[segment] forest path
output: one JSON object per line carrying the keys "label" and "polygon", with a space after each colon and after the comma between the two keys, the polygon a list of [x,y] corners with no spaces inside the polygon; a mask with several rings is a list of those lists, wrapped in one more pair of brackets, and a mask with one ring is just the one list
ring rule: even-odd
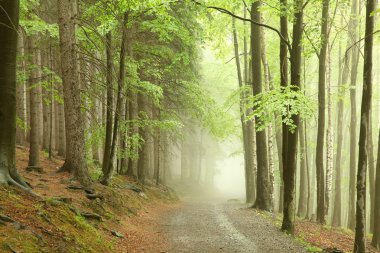
{"label": "forest path", "polygon": [[263,217],[263,214],[252,209],[248,209],[241,203],[211,200],[188,199],[184,199],[182,207],[171,210],[163,215],[159,221],[163,231],[169,240],[170,248],[167,252],[227,252],[278,253],[297,253],[306,252],[303,246],[299,245],[290,237],[283,233],[269,220]]}

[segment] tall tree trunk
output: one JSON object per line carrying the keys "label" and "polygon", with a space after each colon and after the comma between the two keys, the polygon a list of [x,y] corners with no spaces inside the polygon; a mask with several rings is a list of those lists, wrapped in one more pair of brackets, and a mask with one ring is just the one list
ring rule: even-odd
{"label": "tall tree trunk", "polygon": [[344,107],[343,98],[345,94],[344,91],[344,82],[341,80],[344,79],[347,81],[347,76],[348,76],[347,72],[346,72],[346,76],[342,76],[342,71],[347,71],[348,71],[348,66],[346,56],[343,60],[343,68],[342,70],[341,55],[341,45],[339,45],[339,65],[338,88],[338,92],[337,115],[337,148],[336,152],[335,173],[335,183],[334,200],[333,211],[332,226],[340,227],[342,223],[342,207],[341,184],[341,175],[342,173],[341,168],[342,158],[343,136],[343,113]]}
{"label": "tall tree trunk", "polygon": [[[259,209],[266,210],[270,211],[272,207],[271,205],[270,196],[269,175],[267,147],[266,133],[265,129],[256,133],[256,137],[257,171],[256,198],[255,207]],[[260,26],[253,24],[251,26],[251,37],[252,71],[253,81],[252,83],[253,95],[257,95],[262,93],[261,52],[261,43],[260,38],[261,34],[261,30]],[[251,12],[251,19],[257,22],[261,22],[261,15],[259,11],[260,5],[261,5],[260,1],[255,1],[257,2],[252,3]],[[256,118],[256,122],[258,122],[260,118]]]}
{"label": "tall tree trunk", "polygon": [[325,96],[326,74],[326,62],[328,39],[328,26],[329,4],[329,0],[323,0],[322,18],[321,31],[321,41],[322,39],[321,48],[319,54],[319,67],[318,90],[318,124],[317,139],[316,154],[317,196],[317,222],[324,224],[325,222],[325,189],[324,166],[324,148],[325,126]]}
{"label": "tall tree trunk", "polygon": [[[374,210],[374,222],[373,226],[374,230],[373,231],[373,235],[371,243],[375,248],[380,249],[380,148],[378,148],[377,158],[376,171],[375,189]],[[378,147],[380,147],[380,130],[379,132],[378,143]]]}
{"label": "tall tree trunk", "polygon": [[[269,187],[269,191],[271,210],[274,210],[274,147],[273,142],[274,138],[273,133],[273,125],[271,122],[268,126],[267,131],[268,154],[268,173]],[[271,89],[272,81],[270,70],[266,55],[265,37],[265,33],[263,29],[261,29],[261,35],[260,37],[262,49],[261,56],[262,61],[264,69],[265,85],[265,89],[267,92]],[[276,119],[278,115],[274,115]]]}
{"label": "tall tree trunk", "polygon": [[[147,126],[144,126],[139,128],[139,132],[140,136],[144,141],[139,151],[138,166],[138,172],[137,170],[138,179],[144,184],[147,177],[150,170],[150,165],[151,153],[149,148],[150,146],[148,142],[149,142],[149,135],[148,131]],[[139,111],[147,113],[148,111],[147,105],[148,103],[145,94],[139,94],[138,97],[138,101]],[[146,118],[142,119],[145,120],[149,120]]]}
{"label": "tall tree trunk", "polygon": [[327,119],[327,124],[326,141],[327,145],[326,152],[326,176],[325,183],[326,181],[325,196],[325,216],[328,217],[330,209],[330,200],[332,195],[333,167],[333,137],[332,116],[333,118],[332,111],[332,100],[331,77],[331,54],[330,50],[328,51],[327,66],[327,105],[328,109],[327,110],[328,114]]}
{"label": "tall tree trunk", "polygon": [[[21,126],[17,125],[16,134],[16,139],[17,143],[21,145],[25,145],[26,139],[26,128],[27,124],[26,105],[26,88],[25,83],[23,80],[18,83],[17,84],[16,91],[17,107],[16,112],[17,110],[17,116],[24,126]],[[25,75],[25,62],[24,58],[25,56],[24,37],[22,32],[20,30],[20,32],[18,40],[18,54],[21,58],[21,63],[20,63],[18,71],[23,74]]]}
{"label": "tall tree trunk", "polygon": [[301,120],[299,129],[300,147],[300,191],[297,216],[303,218],[305,218],[307,214],[308,194],[308,182],[306,152],[305,135],[304,131],[305,131],[304,127],[303,127],[305,123]]}
{"label": "tall tree trunk", "polygon": [[[370,208],[370,224],[369,228],[370,232],[373,232],[374,219],[375,189],[375,160],[374,156],[373,137],[372,128],[373,124],[372,122],[373,116],[371,110],[369,121],[370,123],[368,129],[368,139],[367,143],[368,157],[369,180]],[[372,109],[372,104],[371,107]]]}
{"label": "tall tree trunk", "polygon": [[[252,141],[247,134],[248,125],[245,121],[245,117],[246,115],[244,103],[245,97],[245,92],[241,91],[240,94],[240,118],[242,129],[243,149],[244,153],[245,169],[245,175],[246,197],[246,203],[253,203],[254,199],[252,188],[253,186],[253,181],[252,177],[253,173],[253,156],[248,152],[252,152],[252,148],[247,145],[253,145]],[[239,47],[237,33],[236,31],[235,18],[232,18],[232,24],[234,44],[234,48],[236,64],[238,81],[239,88],[242,89],[243,87],[243,83],[241,67],[239,53]],[[247,64],[246,60],[245,58],[244,63]],[[246,72],[244,74],[247,79]],[[245,71],[246,71],[246,65],[245,66]]]}
{"label": "tall tree trunk", "polygon": [[373,12],[375,9],[375,0],[366,0],[366,24],[365,33],[364,56],[363,79],[363,89],[360,126],[359,145],[358,170],[357,173],[357,191],[356,214],[356,222],[355,237],[354,252],[362,253],[366,252],[366,189],[368,153],[367,146],[368,136],[368,132],[370,125],[370,119],[372,96],[372,82],[373,50],[374,17]]}
{"label": "tall tree trunk", "polygon": [[30,94],[30,144],[29,159],[28,166],[33,167],[38,167],[40,162],[39,156],[40,148],[40,133],[39,110],[39,103],[40,99],[39,88],[39,73],[38,69],[39,67],[37,58],[39,53],[36,47],[36,39],[31,35],[28,39],[28,53],[30,56],[30,64],[34,66],[30,73],[28,80],[28,86]]}
{"label": "tall tree trunk", "polygon": [[12,1],[2,1],[0,4],[1,9],[0,22],[0,49],[0,78],[0,134],[0,183],[6,183],[16,185],[27,190],[27,186],[23,181],[16,170],[15,157],[16,122],[16,66],[17,44],[17,29],[19,21],[19,0],[14,0]]}
{"label": "tall tree trunk", "polygon": [[[65,124],[65,120],[64,105],[58,102],[57,103],[57,108],[58,116],[57,114],[58,122],[58,147],[58,155],[64,158],[65,156],[66,158],[66,139]],[[59,88],[59,91],[60,95],[63,95],[63,89],[61,85]]]}
{"label": "tall tree trunk", "polygon": [[[349,192],[349,197],[348,220],[348,227],[353,230],[355,229],[355,196],[356,174],[356,159],[357,151],[356,153],[357,139],[357,132],[356,97],[356,92],[357,72],[359,56],[359,45],[357,45],[352,48],[351,76],[350,85],[350,103],[351,107],[350,126],[350,169]],[[358,12],[358,0],[352,0],[351,15],[355,17],[352,20],[352,29],[349,35],[351,38],[351,44],[356,43],[358,36],[357,28],[358,24],[357,18]]]}
{"label": "tall tree trunk", "polygon": [[[297,149],[298,139],[299,115],[293,115],[292,119],[296,127],[295,132],[290,132],[288,128],[282,133],[287,136],[286,141],[283,151],[284,169],[283,167],[284,196],[284,203],[282,227],[281,229],[289,233],[294,234],[295,195],[295,174],[297,166]],[[291,63],[291,84],[299,88],[301,83],[301,73],[302,51],[303,16],[303,0],[296,0],[294,8],[294,13],[293,36],[291,55],[290,57]]]}
{"label": "tall tree trunk", "polygon": [[[138,134],[139,128],[138,130],[138,125],[133,120],[137,120],[138,114],[138,97],[136,93],[132,89],[129,93],[130,100],[129,103],[129,119],[131,123],[130,124],[128,136],[134,140],[136,139],[134,137]],[[129,154],[133,154],[128,160],[128,168],[127,175],[133,176],[131,175],[133,175],[137,176],[138,168],[138,159],[136,158],[138,153],[137,143],[132,142],[132,145],[129,146]]]}
{"label": "tall tree trunk", "polygon": [[106,100],[106,134],[105,139],[103,159],[102,168],[104,174],[109,168],[111,162],[110,158],[111,154],[112,138],[112,129],[113,107],[113,103],[114,105],[113,98],[113,67],[112,44],[112,35],[110,31],[106,35],[106,59],[107,63],[106,76],[106,87],[107,91]]}
{"label": "tall tree trunk", "polygon": [[77,5],[76,0],[58,0],[58,8],[60,40],[60,44],[62,71],[62,78],[64,93],[65,122],[66,132],[66,143],[67,145],[65,162],[60,171],[67,171],[72,172],[82,185],[90,185],[91,181],[87,170],[86,157],[84,126],[83,116],[81,110],[81,95],[79,82],[76,46],[75,27],[76,14],[73,7]]}
{"label": "tall tree trunk", "polygon": [[366,196],[367,192],[366,189],[368,153],[367,146],[368,136],[368,132],[370,125],[370,120],[372,96],[372,61],[374,21],[373,11],[375,10],[375,0],[366,0],[366,22],[365,31],[364,54],[363,83],[362,108],[361,107],[360,122],[359,147],[358,171],[356,188],[357,192],[356,209],[356,218],[355,241],[354,252],[362,253],[366,252]]}
{"label": "tall tree trunk", "polygon": [[123,19],[122,28],[123,32],[122,33],[121,43],[119,69],[118,87],[117,94],[116,109],[113,128],[113,134],[111,150],[110,157],[109,166],[103,172],[103,177],[101,181],[102,184],[108,185],[113,174],[114,170],[113,160],[115,159],[116,153],[116,149],[118,132],[120,115],[122,110],[123,104],[122,94],[124,89],[125,83],[125,62],[127,50],[127,26],[129,14],[130,13],[126,12]]}
{"label": "tall tree trunk", "polygon": [[[154,164],[154,178],[156,185],[159,185],[160,179],[160,159],[161,153],[160,146],[161,132],[160,128],[156,127],[154,130],[153,142],[154,156],[154,160],[153,158]],[[153,116],[153,120],[157,120],[156,121],[160,120],[160,109],[155,106],[153,106],[152,112]]]}
{"label": "tall tree trunk", "polygon": [[[283,179],[284,177],[283,172],[283,168],[286,164],[286,160],[288,140],[288,128],[284,122],[282,125],[282,140],[277,139],[277,146],[282,148],[278,148],[280,164],[280,192],[279,209],[281,213],[285,207],[283,205],[284,201],[284,183]],[[282,39],[280,42],[280,75],[281,87],[284,88],[288,85],[288,49],[286,44]],[[282,36],[285,40],[288,40],[288,23],[286,11],[287,11],[287,0],[280,0],[281,9],[283,13],[280,18],[280,32]]]}
{"label": "tall tree trunk", "polygon": [[[256,139],[254,131],[254,120],[247,120],[244,127],[246,142],[246,149],[247,163],[246,178],[248,178],[248,187],[246,190],[247,199],[247,203],[254,203],[256,194],[256,189],[255,184],[256,180],[255,173],[257,169],[256,148],[255,150]],[[247,26],[244,22],[244,37],[243,41],[244,53],[244,85],[250,91],[247,91],[243,94],[246,98],[251,92],[251,84],[252,76],[251,65],[248,59],[248,35]],[[247,108],[244,113],[247,115],[251,113],[251,108]],[[247,10],[248,9],[244,8],[244,17],[247,18]]]}

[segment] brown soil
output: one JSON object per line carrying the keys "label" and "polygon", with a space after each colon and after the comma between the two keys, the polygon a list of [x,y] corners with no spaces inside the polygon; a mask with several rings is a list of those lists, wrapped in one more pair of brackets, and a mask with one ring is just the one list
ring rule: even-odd
{"label": "brown soil", "polygon": [[[78,190],[66,189],[70,185],[80,185],[67,173],[55,173],[64,162],[60,159],[55,158],[51,161],[45,157],[41,156],[41,165],[43,173],[26,171],[28,159],[28,149],[19,146],[16,153],[17,167],[20,173],[33,188],[38,197],[33,196],[14,187],[0,186],[0,214],[5,215],[17,222],[0,224],[0,252],[119,252],[154,252],[152,247],[165,247],[165,238],[160,234],[155,232],[157,227],[151,219],[171,208],[175,200],[164,186],[142,186],[130,178],[117,176],[109,188],[95,182],[93,187],[97,194],[102,195],[105,199],[87,200],[84,190]],[[102,221],[86,220],[74,211],[96,213],[102,217]],[[127,182],[142,188],[147,197],[142,196],[124,186]],[[65,197],[69,203],[64,203],[55,199]],[[112,234],[113,230],[124,237],[120,238]],[[141,245],[153,245],[150,247]]]}

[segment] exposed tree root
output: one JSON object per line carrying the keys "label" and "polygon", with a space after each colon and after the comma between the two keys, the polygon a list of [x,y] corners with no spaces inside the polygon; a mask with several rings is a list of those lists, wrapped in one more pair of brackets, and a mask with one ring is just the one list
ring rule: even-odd
{"label": "exposed tree root", "polygon": [[0,170],[0,184],[5,184],[13,186],[29,193],[34,196],[37,196],[27,184],[21,178],[18,173],[12,173],[17,175],[16,176],[14,179],[8,172],[8,171],[5,172]]}
{"label": "exposed tree root", "polygon": [[57,173],[69,172],[70,173],[72,172],[70,166],[68,166],[66,162],[62,165],[63,166],[58,169]]}

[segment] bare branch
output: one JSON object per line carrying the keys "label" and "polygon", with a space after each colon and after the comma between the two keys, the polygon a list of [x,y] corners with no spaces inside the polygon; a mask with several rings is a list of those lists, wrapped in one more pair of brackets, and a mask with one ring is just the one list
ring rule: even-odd
{"label": "bare branch", "polygon": [[198,2],[194,0],[192,1],[198,5],[199,5],[203,6],[208,9],[213,9],[218,11],[221,13],[229,15],[237,19],[242,21],[249,22],[258,26],[264,27],[273,31],[277,33],[281,40],[287,45],[289,52],[291,52],[291,45],[289,41],[285,38],[283,36],[279,30],[271,26],[257,22],[253,20],[241,17],[237,15],[230,11],[220,7],[212,6],[205,6]]}

